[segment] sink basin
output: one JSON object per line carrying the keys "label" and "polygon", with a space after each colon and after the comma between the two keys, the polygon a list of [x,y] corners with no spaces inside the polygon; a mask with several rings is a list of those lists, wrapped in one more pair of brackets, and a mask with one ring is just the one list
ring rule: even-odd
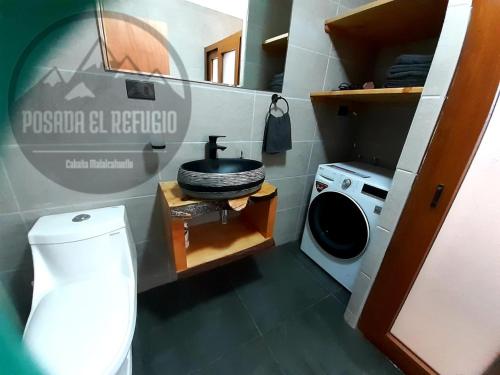
{"label": "sink basin", "polygon": [[265,178],[265,173],[263,165],[260,161],[247,159],[229,158],[221,158],[219,159],[206,159],[193,161],[185,163],[179,168],[177,179],[180,187],[186,195],[196,198],[207,199],[231,199],[254,193],[259,190]]}

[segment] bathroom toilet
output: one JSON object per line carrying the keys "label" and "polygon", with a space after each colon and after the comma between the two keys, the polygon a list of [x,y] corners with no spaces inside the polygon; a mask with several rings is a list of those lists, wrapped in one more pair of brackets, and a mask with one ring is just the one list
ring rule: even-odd
{"label": "bathroom toilet", "polygon": [[25,345],[42,371],[52,375],[123,375],[132,373],[131,344],[135,328],[137,292],[136,281],[136,253],[124,206],[119,206],[80,212],[46,216],[39,219],[28,234],[33,256],[34,272],[34,285],[32,306],[23,337]]}

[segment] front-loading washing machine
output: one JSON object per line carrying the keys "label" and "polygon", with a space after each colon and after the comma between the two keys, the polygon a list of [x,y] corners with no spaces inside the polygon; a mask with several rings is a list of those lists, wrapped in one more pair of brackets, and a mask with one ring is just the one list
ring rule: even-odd
{"label": "front-loading washing machine", "polygon": [[347,162],[319,165],[314,183],[300,249],[346,288],[351,291],[357,275],[360,269],[362,258],[370,249],[370,232],[375,229],[385,200],[392,183],[393,171],[359,162]]}

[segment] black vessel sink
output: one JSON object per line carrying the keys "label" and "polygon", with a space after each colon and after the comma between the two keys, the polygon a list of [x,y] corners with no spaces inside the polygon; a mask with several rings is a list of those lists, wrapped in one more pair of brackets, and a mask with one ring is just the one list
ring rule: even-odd
{"label": "black vessel sink", "polygon": [[195,198],[210,199],[229,199],[251,194],[260,189],[265,177],[265,172],[262,162],[248,159],[228,158],[221,158],[219,159],[205,159],[193,161],[185,163],[179,168],[177,180],[185,194]]}

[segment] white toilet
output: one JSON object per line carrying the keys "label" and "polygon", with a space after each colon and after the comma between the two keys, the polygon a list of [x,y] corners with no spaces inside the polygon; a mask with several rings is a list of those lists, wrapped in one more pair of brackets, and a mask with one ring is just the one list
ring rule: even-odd
{"label": "white toilet", "polygon": [[135,247],[130,231],[124,205],[80,212],[46,216],[39,219],[28,234],[33,256],[34,270],[34,287],[32,307],[24,334],[24,343],[42,370],[51,375],[123,375],[132,373],[131,345],[136,321],[136,258]]}

